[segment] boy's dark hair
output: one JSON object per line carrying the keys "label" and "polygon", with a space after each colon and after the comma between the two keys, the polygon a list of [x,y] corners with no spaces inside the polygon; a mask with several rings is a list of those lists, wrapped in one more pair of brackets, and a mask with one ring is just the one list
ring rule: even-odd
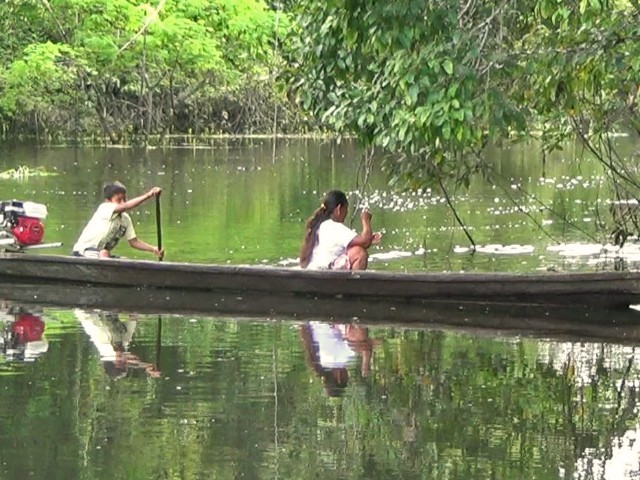
{"label": "boy's dark hair", "polygon": [[126,194],[127,190],[125,186],[117,181],[112,183],[106,184],[103,190],[103,194],[105,199],[109,200],[117,194]]}
{"label": "boy's dark hair", "polygon": [[126,365],[116,365],[116,363],[112,361],[103,361],[103,367],[106,374],[111,378],[115,380],[127,376],[127,371]]}

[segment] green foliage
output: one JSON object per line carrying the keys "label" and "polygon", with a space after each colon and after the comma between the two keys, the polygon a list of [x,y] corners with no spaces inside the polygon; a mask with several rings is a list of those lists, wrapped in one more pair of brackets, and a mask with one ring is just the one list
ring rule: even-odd
{"label": "green foliage", "polygon": [[[499,44],[506,50],[510,46],[503,39],[486,36],[482,27],[497,7],[499,2],[486,2],[468,12],[460,11],[451,2],[349,2],[302,2],[300,29],[308,34],[301,43],[304,82],[300,90],[304,105],[339,132],[355,132],[363,142],[403,156],[402,161],[395,164],[408,180],[426,171],[428,176],[446,168],[445,160],[481,149],[489,139],[508,134],[510,129],[522,130],[523,113],[509,98],[501,94],[501,86],[510,81],[491,57],[485,58],[485,49]],[[519,14],[516,10],[501,19],[517,28]],[[404,155],[418,159],[415,165],[405,161]]]}
{"label": "green foliage", "polygon": [[635,428],[638,393],[633,387],[640,372],[625,348],[610,344],[569,343],[530,339],[479,337],[448,332],[370,328],[370,337],[376,339],[370,376],[363,378],[358,363],[349,366],[349,385],[341,398],[328,399],[318,376],[307,366],[298,324],[210,318],[163,317],[161,348],[157,350],[158,317],[139,315],[130,351],[144,362],[159,361],[162,378],[147,378],[143,371],[132,368],[124,378],[110,379],[95,347],[73,319],[73,312],[46,310],[45,318],[50,347],[45,355],[29,365],[3,365],[0,405],[12,414],[0,416],[0,426],[4,434],[0,458],[4,478],[47,477],[55,465],[57,478],[299,478],[417,478],[470,479],[557,478],[559,469],[569,478],[578,475],[580,458],[603,463],[626,430]]}
{"label": "green foliage", "polygon": [[[66,116],[64,128],[75,132],[102,130],[111,142],[119,142],[125,136],[222,129],[242,128],[243,109],[234,106],[242,101],[239,96],[247,85],[259,87],[262,129],[272,128],[273,102],[284,102],[283,98],[273,98],[273,81],[271,71],[277,56],[275,38],[284,36],[289,24],[286,14],[272,11],[261,0],[169,0],[153,5],[137,0],[60,0],[48,2],[28,0],[24,2],[11,2],[0,4],[0,28],[5,32],[18,31],[0,47],[0,87],[3,91],[0,114],[17,123],[37,109],[41,114],[56,108],[60,117]],[[51,123],[59,117],[52,114],[40,119],[44,123]],[[15,17],[25,19],[25,25],[17,23]]]}
{"label": "green foliage", "polygon": [[14,113],[18,112],[27,113],[42,111],[53,107],[66,97],[65,91],[75,88],[75,73],[65,65],[66,61],[72,59],[73,52],[67,46],[48,43],[30,45],[25,48],[22,58],[14,62],[2,75],[3,94],[0,98],[0,107],[7,112]]}
{"label": "green foliage", "polygon": [[482,155],[489,144],[520,139],[541,133],[545,152],[558,147],[562,140],[577,133],[587,142],[599,142],[601,137],[622,124],[640,125],[636,112],[639,78],[637,9],[628,3],[603,0],[512,2],[438,1],[428,2],[405,0],[396,2],[354,1],[332,1],[322,2],[301,1],[298,9],[301,76],[298,92],[303,105],[339,134],[355,133],[363,143],[393,155],[386,165],[393,178],[416,188],[434,179],[452,177],[468,185],[470,175],[486,170]]}

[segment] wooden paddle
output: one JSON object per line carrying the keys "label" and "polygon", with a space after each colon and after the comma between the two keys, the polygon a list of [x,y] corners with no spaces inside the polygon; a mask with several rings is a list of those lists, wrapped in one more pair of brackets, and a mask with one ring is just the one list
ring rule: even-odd
{"label": "wooden paddle", "polygon": [[[156,217],[157,239],[157,246],[158,250],[162,250],[162,236],[161,215],[160,196],[156,196]],[[163,257],[158,257],[161,262]]]}
{"label": "wooden paddle", "polygon": [[[158,315],[157,327],[156,346],[156,368],[160,370],[161,351],[162,345],[162,315]],[[157,247],[160,251],[162,248],[162,236],[161,215],[160,196],[156,196],[156,217],[157,239]],[[163,257],[158,257],[159,262],[163,260]]]}

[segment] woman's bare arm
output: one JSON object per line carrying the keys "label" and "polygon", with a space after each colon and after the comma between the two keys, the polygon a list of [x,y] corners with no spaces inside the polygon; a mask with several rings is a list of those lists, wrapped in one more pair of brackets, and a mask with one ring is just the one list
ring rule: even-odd
{"label": "woman's bare arm", "polygon": [[365,248],[369,248],[374,240],[374,235],[372,231],[371,222],[372,215],[368,210],[364,210],[361,215],[362,225],[362,229],[361,233],[354,238],[349,244],[348,247],[359,246]]}

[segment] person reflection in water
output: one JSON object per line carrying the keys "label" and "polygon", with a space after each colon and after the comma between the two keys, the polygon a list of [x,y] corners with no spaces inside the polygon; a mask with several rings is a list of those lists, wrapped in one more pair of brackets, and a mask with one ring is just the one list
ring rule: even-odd
{"label": "person reflection in water", "polygon": [[127,350],[136,328],[137,322],[131,318],[126,321],[121,320],[118,314],[107,312],[87,312],[76,308],[74,312],[85,331],[98,350],[104,369],[108,376],[115,379],[125,377],[131,371],[139,370],[144,371],[151,377],[160,377],[161,373],[154,364],[142,361],[141,359]]}
{"label": "person reflection in water", "polygon": [[0,351],[3,356],[9,360],[15,360],[27,362],[33,361],[48,350],[48,342],[44,336],[45,324],[40,315],[31,310],[21,306],[2,304],[0,310]]}
{"label": "person reflection in water", "polygon": [[362,356],[361,375],[367,377],[370,373],[373,347],[375,342],[369,336],[368,327],[350,324],[332,324],[320,322],[310,322],[301,326],[300,333],[308,365],[322,380],[327,395],[331,397],[338,397],[343,395],[349,381],[348,365],[352,363],[359,352]]}

